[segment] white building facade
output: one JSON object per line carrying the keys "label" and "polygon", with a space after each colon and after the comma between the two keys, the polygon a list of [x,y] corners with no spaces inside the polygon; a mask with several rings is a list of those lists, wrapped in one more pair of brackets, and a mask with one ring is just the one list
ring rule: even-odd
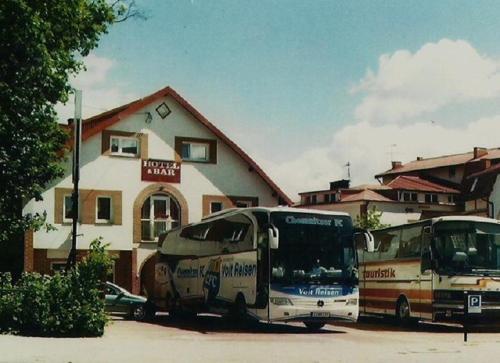
{"label": "white building facade", "polygon": [[[290,205],[290,200],[250,157],[169,86],[151,95],[84,121],[82,134],[79,220],[77,246],[80,258],[85,255],[92,240],[102,237],[115,261],[112,280],[136,293],[143,291],[149,277],[141,276],[146,263],[156,252],[158,234],[165,230],[199,220],[205,215],[230,207]],[[70,153],[65,166],[66,174],[47,188],[41,202],[30,201],[24,208],[24,213],[47,212],[47,222],[56,227],[55,231],[28,232],[25,237],[25,269],[49,274],[64,265],[71,247],[72,184]]]}

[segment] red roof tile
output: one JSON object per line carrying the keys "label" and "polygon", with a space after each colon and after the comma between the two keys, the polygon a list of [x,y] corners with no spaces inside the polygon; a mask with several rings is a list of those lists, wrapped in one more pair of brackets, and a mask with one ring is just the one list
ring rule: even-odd
{"label": "red roof tile", "polygon": [[342,202],[365,201],[394,201],[376,192],[371,190],[365,189],[360,192],[352,194],[350,194],[344,197],[342,194],[341,201]]}
{"label": "red roof tile", "polygon": [[464,164],[470,161],[476,160],[487,159],[491,160],[494,159],[500,159],[500,148],[487,149],[488,153],[474,160],[474,153],[472,152],[442,156],[411,161],[396,168],[388,170],[375,176],[377,178],[386,175],[408,173],[408,172],[424,170],[456,165]]}
{"label": "red roof tile", "polygon": [[83,121],[82,130],[82,140],[84,141],[141,109],[147,105],[159,99],[170,96],[183,107],[197,120],[242,158],[269,186],[277,195],[289,205],[293,204],[291,200],[270,178],[251,157],[214,125],[174,90],[170,87],[166,87],[150,95],[92,117]]}
{"label": "red roof tile", "polygon": [[416,191],[432,192],[443,193],[448,193],[459,194],[460,192],[456,189],[445,186],[414,176],[399,176],[386,185],[394,189],[398,189]]}

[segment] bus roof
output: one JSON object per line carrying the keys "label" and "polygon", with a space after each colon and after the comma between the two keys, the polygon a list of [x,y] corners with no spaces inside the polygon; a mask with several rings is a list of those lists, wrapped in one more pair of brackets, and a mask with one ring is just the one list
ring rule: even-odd
{"label": "bus roof", "polygon": [[[242,211],[247,211],[251,212],[256,211],[271,212],[285,212],[296,213],[329,215],[340,216],[349,216],[349,214],[344,212],[332,211],[319,210],[302,208],[297,208],[282,206],[275,207],[259,207],[237,208],[231,208],[220,211],[206,216],[202,218],[202,221],[208,221],[206,220],[216,219],[221,216],[226,215],[230,215],[235,214]],[[192,223],[195,224],[196,222]]]}
{"label": "bus roof", "polygon": [[432,219],[432,224],[439,222],[446,221],[463,221],[478,222],[493,223],[500,224],[499,220],[483,217],[475,216],[471,216],[461,215],[459,216],[447,216],[437,217]]}
{"label": "bus roof", "polygon": [[493,219],[484,217],[475,216],[459,215],[454,216],[446,216],[436,217],[431,219],[421,220],[409,223],[401,224],[383,228],[378,229],[373,231],[378,231],[385,230],[401,228],[405,226],[409,226],[421,224],[425,224],[432,225],[439,222],[464,221],[462,222],[476,222],[491,223],[500,224],[500,220]]}

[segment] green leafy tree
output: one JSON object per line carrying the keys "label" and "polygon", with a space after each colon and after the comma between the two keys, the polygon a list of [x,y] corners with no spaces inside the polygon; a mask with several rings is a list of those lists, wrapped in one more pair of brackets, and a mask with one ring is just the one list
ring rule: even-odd
{"label": "green leafy tree", "polygon": [[367,210],[367,213],[360,216],[356,216],[355,224],[357,227],[369,230],[373,230],[387,227],[390,225],[381,223],[381,219],[383,212],[379,211],[374,205],[371,209]]}
{"label": "green leafy tree", "polygon": [[110,24],[122,21],[129,17],[139,15],[133,1],[118,1],[111,3],[105,0],[0,0],[0,235],[0,255],[6,259],[0,261],[0,270],[9,270],[8,261],[13,259],[5,251],[7,245],[14,240],[18,246],[24,231],[31,228],[37,229],[44,225],[45,214],[22,215],[22,204],[32,199],[40,200],[44,188],[49,182],[62,175],[61,160],[69,135],[59,125],[54,107],[57,102],[66,102],[71,89],[68,78],[83,69],[82,59],[98,45],[99,37],[106,32]]}

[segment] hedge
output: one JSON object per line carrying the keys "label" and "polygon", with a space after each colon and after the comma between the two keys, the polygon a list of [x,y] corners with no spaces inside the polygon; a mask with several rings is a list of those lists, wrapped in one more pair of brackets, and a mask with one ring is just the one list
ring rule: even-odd
{"label": "hedge", "polygon": [[89,254],[74,268],[62,273],[57,273],[53,276],[41,275],[37,273],[24,273],[18,281],[14,283],[9,273],[0,275],[0,333],[6,333],[42,336],[101,336],[104,332],[104,328],[108,320],[104,310],[104,280],[111,266],[111,260],[105,251],[105,247],[98,238],[91,243]]}

